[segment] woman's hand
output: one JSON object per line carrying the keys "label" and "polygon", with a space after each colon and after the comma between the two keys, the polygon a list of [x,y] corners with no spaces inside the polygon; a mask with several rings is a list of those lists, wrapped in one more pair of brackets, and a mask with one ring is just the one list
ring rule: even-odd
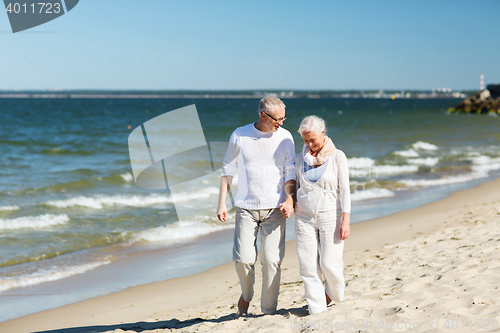
{"label": "woman's hand", "polygon": [[340,239],[343,240],[347,239],[349,237],[350,233],[350,225],[349,227],[350,219],[350,213],[343,213],[342,217],[342,221],[340,229]]}
{"label": "woman's hand", "polygon": [[217,212],[217,216],[220,221],[224,223],[226,222],[227,218],[227,209],[225,204],[223,203],[221,203],[218,207]]}

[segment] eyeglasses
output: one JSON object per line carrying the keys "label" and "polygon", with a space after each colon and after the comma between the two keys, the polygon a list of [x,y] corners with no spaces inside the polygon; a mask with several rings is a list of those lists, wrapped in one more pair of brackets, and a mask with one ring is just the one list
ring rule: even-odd
{"label": "eyeglasses", "polygon": [[261,111],[264,113],[269,117],[275,121],[278,122],[284,122],[286,120],[286,116],[282,118],[277,119],[270,115],[265,111]]}

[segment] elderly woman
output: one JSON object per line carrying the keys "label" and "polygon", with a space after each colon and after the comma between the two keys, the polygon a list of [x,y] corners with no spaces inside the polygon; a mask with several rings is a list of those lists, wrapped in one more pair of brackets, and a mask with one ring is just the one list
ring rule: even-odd
{"label": "elderly woman", "polygon": [[[300,272],[303,281],[310,314],[326,311],[327,306],[332,300],[341,301],[344,295],[344,284],[342,255],[343,251],[343,242],[350,234],[350,199],[349,176],[346,156],[341,150],[336,149],[331,139],[325,135],[325,121],[317,116],[309,116],[304,118],[298,130],[304,141],[303,153],[297,155],[295,164],[297,176],[297,200],[295,212],[295,223],[296,245],[299,260]],[[323,289],[322,273],[325,280],[325,289]]]}

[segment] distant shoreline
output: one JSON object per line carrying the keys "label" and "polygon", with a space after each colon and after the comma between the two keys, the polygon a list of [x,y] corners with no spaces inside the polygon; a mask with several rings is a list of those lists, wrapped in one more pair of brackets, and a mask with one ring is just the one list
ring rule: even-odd
{"label": "distant shoreline", "polygon": [[70,90],[66,91],[60,90],[36,91],[0,91],[0,98],[10,99],[11,98],[22,98],[20,99],[32,98],[36,99],[43,98],[58,98],[62,99],[69,98],[76,99],[80,98],[93,99],[137,99],[141,98],[146,99],[191,99],[195,98],[210,99],[259,99],[271,95],[284,99],[306,98],[310,99],[327,98],[356,98],[379,99],[463,99],[476,91],[454,91],[444,89],[428,91],[404,90],[373,90],[323,91],[299,91],[281,90],[259,91],[185,91],[117,91],[95,90]]}

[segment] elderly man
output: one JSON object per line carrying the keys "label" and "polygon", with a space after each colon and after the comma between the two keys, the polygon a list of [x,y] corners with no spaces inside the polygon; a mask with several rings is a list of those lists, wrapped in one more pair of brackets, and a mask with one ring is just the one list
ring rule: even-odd
{"label": "elderly man", "polygon": [[285,119],[285,105],[280,99],[273,97],[266,97],[259,102],[259,121],[236,129],[231,136],[228,149],[223,162],[217,218],[224,223],[227,219],[226,197],[234,175],[238,172],[238,191],[234,203],[236,207],[236,220],[233,253],[237,273],[241,284],[242,294],[238,302],[238,315],[246,315],[253,293],[255,278],[254,266],[257,259],[256,241],[260,229],[261,241],[262,284],[261,309],[264,314],[273,314],[276,310],[280,283],[281,269],[280,265],[284,256],[286,219],[293,213],[293,195],[295,191],[295,177],[294,162],[295,152],[293,139],[290,132],[280,127]]}

